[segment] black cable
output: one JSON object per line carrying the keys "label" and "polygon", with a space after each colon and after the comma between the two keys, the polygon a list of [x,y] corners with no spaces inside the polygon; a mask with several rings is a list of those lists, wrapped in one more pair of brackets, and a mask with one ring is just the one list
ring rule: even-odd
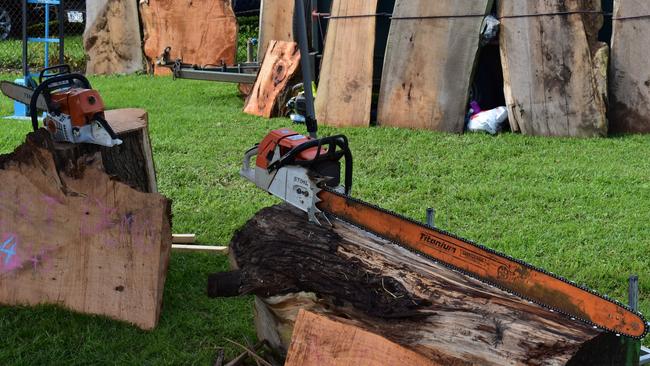
{"label": "black cable", "polygon": [[[333,16],[327,13],[313,13],[313,15],[319,19],[347,19],[373,17],[388,17],[392,20],[414,20],[437,19],[470,18],[482,18],[490,14],[470,14],[448,15],[416,16],[394,16],[390,13],[361,14],[353,15],[349,15]],[[500,20],[505,19],[530,18],[536,17],[559,16],[578,15],[582,14],[593,15],[602,15],[608,17],[612,17],[611,20],[626,20],[650,18],[650,14],[621,17],[614,17],[613,13],[594,10],[576,10],[574,11],[564,11],[560,12],[517,14],[497,16],[496,18]]]}

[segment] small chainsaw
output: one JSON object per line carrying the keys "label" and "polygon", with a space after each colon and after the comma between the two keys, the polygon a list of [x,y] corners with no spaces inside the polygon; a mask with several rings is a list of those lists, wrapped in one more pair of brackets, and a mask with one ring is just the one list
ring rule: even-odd
{"label": "small chainsaw", "polygon": [[57,142],[86,143],[111,147],[122,143],[105,119],[104,114],[105,107],[102,99],[98,92],[92,88],[87,78],[83,75],[71,72],[69,65],[59,65],[41,70],[39,77],[39,84],[33,88],[5,81],[0,82],[0,90],[7,96],[12,99],[28,105],[33,128],[35,131],[39,128],[38,111],[45,111],[44,124]]}

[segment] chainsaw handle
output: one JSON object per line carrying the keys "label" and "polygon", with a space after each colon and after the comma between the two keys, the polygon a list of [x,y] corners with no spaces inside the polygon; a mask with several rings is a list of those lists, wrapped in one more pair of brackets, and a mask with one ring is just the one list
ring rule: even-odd
{"label": "chainsaw handle", "polygon": [[[309,166],[325,160],[337,161],[344,157],[345,161],[345,193],[349,195],[352,187],[353,159],[346,135],[336,135],[317,139],[312,139],[292,149],[277,161],[269,166],[269,171],[275,170],[287,165]],[[296,157],[302,152],[313,148],[318,148],[317,153],[315,158],[311,160],[296,160]],[[327,146],[327,152],[321,154],[323,146]]]}
{"label": "chainsaw handle", "polygon": [[77,86],[75,81],[81,82],[81,87],[88,89],[92,89],[90,83],[84,75],[76,73],[66,73],[45,78],[34,90],[34,92],[31,98],[29,107],[33,130],[38,131],[38,117],[37,102],[40,95],[43,93],[48,109],[53,109],[51,102],[51,91],[66,88],[71,88]]}
{"label": "chainsaw handle", "polygon": [[[49,78],[61,75],[69,74],[71,73],[71,69],[70,65],[66,64],[63,64],[59,65],[43,68],[39,74],[39,78],[38,80],[40,85],[44,80],[45,80]],[[59,72],[53,73],[48,75],[47,73],[48,71],[52,71],[55,70]]]}

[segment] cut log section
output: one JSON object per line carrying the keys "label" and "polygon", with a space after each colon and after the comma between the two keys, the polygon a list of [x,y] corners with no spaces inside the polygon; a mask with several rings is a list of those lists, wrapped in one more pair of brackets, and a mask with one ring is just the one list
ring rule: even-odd
{"label": "cut log section", "polygon": [[375,44],[377,0],[334,0],[331,11],[321,68],[315,107],[318,121],[325,125],[340,127],[353,126],[369,126],[371,113],[373,78],[374,50]]}
{"label": "cut log section", "polygon": [[321,315],[301,310],[298,315],[293,332],[293,336],[285,366],[379,366],[392,365],[431,366],[440,365],[417,353],[403,347],[382,337],[349,324],[342,319],[333,320]]}
{"label": "cut log section", "polygon": [[[0,303],[10,305],[56,304],[83,313],[104,315],[134,324],[143,329],[155,328],[159,318],[171,244],[171,204],[166,198],[156,193],[145,193],[149,185],[142,185],[142,191],[120,182],[121,176],[130,177],[143,174],[128,170],[138,167],[115,165],[112,175],[108,175],[102,162],[103,150],[93,145],[54,144],[46,130],[42,129],[28,135],[27,141],[12,154],[0,156],[0,198],[3,202],[0,208]],[[121,147],[122,159],[142,159],[142,148],[135,152],[128,143]],[[139,169],[146,172],[145,164],[140,161]],[[119,136],[124,139],[129,137],[128,132]]]}
{"label": "cut log section", "polygon": [[91,74],[129,74],[143,70],[143,56],[141,44],[141,36],[137,3],[133,1],[122,0],[116,1],[101,0],[86,2],[86,27],[83,38],[84,48],[88,57],[86,73]]}
{"label": "cut log section", "polygon": [[269,118],[284,115],[286,110],[286,103],[290,97],[291,88],[299,75],[300,55],[297,43],[271,40],[266,55],[259,71],[253,88],[245,103],[244,112],[248,114]]}
{"label": "cut log section", "polygon": [[[492,8],[493,0],[455,0],[443,1],[417,0],[396,0],[387,46],[380,90],[377,121],[379,125],[433,130],[459,133],[463,133],[468,103],[468,97],[479,49],[480,36],[483,17],[445,17],[471,14],[476,15],[487,14]],[[422,19],[410,19],[409,18],[427,16],[434,18]]]}
{"label": "cut log section", "polygon": [[156,61],[163,53],[167,47],[171,47],[169,57],[173,60],[180,58],[185,63],[203,66],[209,65],[234,64],[236,56],[238,24],[230,1],[154,0],[140,0],[140,10],[144,33],[144,53],[148,60],[151,71],[158,75],[165,75],[171,73],[168,68],[155,66]]}
{"label": "cut log section", "polygon": [[599,364],[615,364],[624,353],[619,338],[567,318],[457,272],[341,221],[335,220],[332,228],[309,223],[305,214],[285,205],[262,210],[234,235],[230,245],[230,256],[238,275],[220,275],[231,280],[209,287],[226,289],[233,284],[242,293],[257,295],[256,304],[258,338],[266,340],[280,350],[288,350],[290,332],[300,308],[350,319],[357,326],[414,351],[435,362],[446,365],[554,365],[577,364],[590,357]]}
{"label": "cut log section", "polygon": [[650,70],[647,66],[648,56],[648,49],[650,49],[650,24],[647,18],[635,19],[621,19],[628,17],[633,17],[642,14],[650,14],[650,2],[643,0],[615,0],[614,5],[613,28],[610,77],[611,92],[610,113],[610,127],[612,132],[623,133],[650,133]]}
{"label": "cut log section", "polygon": [[[513,131],[519,131],[528,135],[590,137],[607,135],[608,128],[606,119],[607,73],[608,46],[597,41],[597,35],[602,25],[601,0],[592,0],[568,2],[561,0],[537,1],[500,0],[498,13],[501,18],[500,42],[501,56],[504,75],[504,90],[508,109],[510,125]],[[537,16],[518,17],[519,15],[537,14]]]}
{"label": "cut log section", "polygon": [[267,47],[272,40],[290,42],[294,42],[293,31],[293,18],[294,0],[262,0],[260,7],[259,34],[258,60],[262,61],[266,53]]}

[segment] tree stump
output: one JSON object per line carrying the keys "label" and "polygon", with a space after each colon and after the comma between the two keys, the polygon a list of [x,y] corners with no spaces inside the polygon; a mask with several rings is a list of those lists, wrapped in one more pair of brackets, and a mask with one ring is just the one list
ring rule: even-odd
{"label": "tree stump", "polygon": [[[339,220],[333,220],[333,227],[319,226],[309,222],[303,213],[286,205],[263,209],[235,234],[230,245],[230,254],[237,276],[229,275],[231,284],[241,293],[256,294],[256,322],[259,337],[266,340],[280,350],[287,350],[292,330],[299,308],[346,319],[358,327],[378,335],[420,354],[435,362],[447,365],[577,365],[596,360],[599,365],[618,365],[624,354],[621,338],[571,320],[503,291],[480,282]],[[224,285],[216,285],[225,275],[216,273],[209,281],[209,292],[215,295]]]}
{"label": "tree stump", "polygon": [[[10,305],[56,304],[79,312],[104,315],[131,323],[143,329],[153,329],[158,322],[171,245],[171,202],[157,193],[148,193],[155,185],[155,178],[133,180],[133,177],[145,177],[149,175],[146,154],[151,149],[141,144],[146,133],[142,120],[131,123],[114,123],[115,130],[125,142],[118,152],[93,145],[54,144],[45,128],[29,134],[25,142],[11,154],[0,156],[0,198],[3,203],[0,207],[0,303]],[[123,111],[106,114],[109,121],[129,114]],[[123,176],[129,184],[121,183]]]}

